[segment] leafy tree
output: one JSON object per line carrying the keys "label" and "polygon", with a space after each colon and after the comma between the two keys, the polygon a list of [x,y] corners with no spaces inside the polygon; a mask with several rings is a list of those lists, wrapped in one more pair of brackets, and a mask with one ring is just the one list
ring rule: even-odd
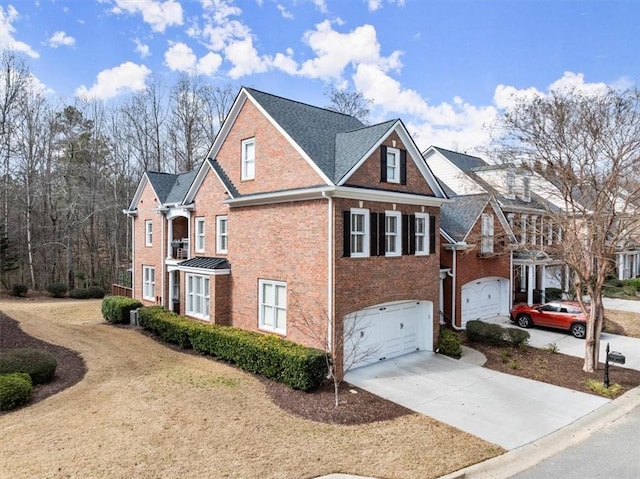
{"label": "leafy tree", "polygon": [[[608,272],[614,268],[616,253],[638,238],[640,230],[638,167],[640,163],[640,92],[636,90],[621,91],[608,89],[604,91],[554,91],[547,95],[516,99],[515,104],[504,113],[499,124],[498,150],[503,160],[517,165],[531,174],[533,192],[537,187],[553,206],[546,213],[560,233],[553,254],[570,266],[577,299],[588,316],[584,370],[592,373],[598,366],[600,339],[604,317],[602,297],[604,283]],[[583,301],[583,293],[590,298],[589,308]]]}

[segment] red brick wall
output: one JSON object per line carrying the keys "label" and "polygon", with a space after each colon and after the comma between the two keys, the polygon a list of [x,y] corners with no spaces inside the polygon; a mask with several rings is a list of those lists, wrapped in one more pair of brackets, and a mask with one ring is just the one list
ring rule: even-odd
{"label": "red brick wall", "polygon": [[[150,266],[155,267],[155,296],[160,299],[162,295],[162,269],[164,249],[163,241],[164,216],[154,210],[158,207],[158,202],[150,184],[148,182],[142,193],[138,206],[138,214],[134,221],[133,232],[135,239],[135,252],[134,275],[133,296],[141,301],[146,305],[153,305],[157,302],[143,300],[143,266]],[[152,220],[152,246],[146,246],[145,224],[146,220]]]}
{"label": "red brick wall", "polygon": [[[191,230],[192,236],[190,244],[191,257],[195,256],[226,257],[226,255],[216,251],[216,216],[229,215],[229,207],[222,202],[229,198],[222,184],[213,171],[209,168],[201,186],[194,198],[195,206],[191,216]],[[204,218],[205,224],[205,247],[204,252],[196,252],[195,249],[196,238],[195,233],[196,232],[195,225],[196,218]],[[228,229],[229,237],[232,236]]]}
{"label": "red brick wall", "polygon": [[[357,311],[363,308],[387,302],[406,300],[424,300],[433,302],[434,342],[437,342],[438,332],[439,272],[439,248],[434,249],[437,253],[425,256],[405,255],[397,257],[374,256],[366,258],[343,257],[343,225],[342,212],[351,208],[360,208],[360,202],[355,200],[335,199],[336,226],[334,240],[335,256],[335,316],[337,323],[336,334],[342,335],[342,328],[340,321],[346,314]],[[393,204],[364,201],[362,207],[373,212],[382,212],[393,209]],[[404,214],[414,214],[423,211],[421,206],[396,204],[396,210]],[[424,212],[439,217],[439,208],[426,207]]]}
{"label": "red brick wall", "polygon": [[[373,153],[355,173],[347,180],[346,185],[359,186],[403,192],[419,193],[427,195],[433,195],[432,191],[407,151],[407,184],[403,185],[395,183],[381,182],[381,149],[377,148]],[[394,131],[383,143],[384,146],[393,147],[393,140],[396,144],[395,148],[402,150],[407,150],[406,146],[401,142],[399,137]],[[417,158],[418,161],[423,162],[423,158]]]}
{"label": "red brick wall", "polygon": [[[258,331],[258,279],[264,279],[287,282],[287,338],[300,343],[318,347],[317,336],[322,336],[326,328],[327,286],[327,243],[328,213],[327,200],[313,200],[242,208],[232,208],[229,215],[229,225],[230,237],[228,258],[231,264],[231,310],[232,326]],[[317,334],[305,333],[305,322],[311,323]]]}
{"label": "red brick wall", "polygon": [[[260,112],[251,102],[247,101],[243,106],[235,122],[218,153],[217,160],[225,171],[238,191],[242,194],[246,194],[319,185],[324,183],[321,178],[300,154]],[[241,141],[250,138],[255,138],[255,180],[241,181]]]}

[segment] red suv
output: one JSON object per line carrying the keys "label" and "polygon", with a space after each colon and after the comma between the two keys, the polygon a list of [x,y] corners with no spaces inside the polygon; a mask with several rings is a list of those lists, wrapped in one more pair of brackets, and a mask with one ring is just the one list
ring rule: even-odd
{"label": "red suv", "polygon": [[533,326],[541,326],[557,328],[567,330],[575,337],[581,339],[585,338],[587,318],[581,309],[579,303],[572,301],[555,301],[547,303],[529,306],[525,304],[520,304],[513,307],[510,313],[510,320],[523,328],[527,328]]}

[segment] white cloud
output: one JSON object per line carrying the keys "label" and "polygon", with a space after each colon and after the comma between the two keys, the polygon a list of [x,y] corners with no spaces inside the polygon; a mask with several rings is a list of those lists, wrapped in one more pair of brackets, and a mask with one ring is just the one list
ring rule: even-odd
{"label": "white cloud", "polygon": [[56,31],[51,37],[48,41],[49,47],[56,48],[60,46],[74,46],[76,41],[74,37],[68,35],[63,31]]}
{"label": "white cloud", "polygon": [[190,47],[183,43],[176,43],[171,45],[165,54],[165,63],[171,70],[185,72],[193,74],[198,73],[209,75],[213,74],[218,70],[222,63],[222,57],[216,53],[210,52],[198,60],[196,55]]}
{"label": "white cloud", "polygon": [[0,39],[2,40],[0,43],[0,50],[12,50],[23,53],[33,58],[39,58],[39,53],[27,44],[15,39],[14,36],[16,30],[12,23],[19,18],[18,12],[12,5],[8,5],[6,12],[0,4]]}
{"label": "white cloud", "polygon": [[88,89],[83,85],[76,90],[76,95],[83,98],[104,100],[115,97],[123,93],[130,91],[139,91],[145,89],[145,79],[151,74],[151,70],[145,66],[132,63],[133,62],[126,62],[111,69],[104,70],[97,75],[97,79],[93,86]]}
{"label": "white cloud", "polygon": [[565,92],[575,91],[587,94],[596,94],[605,93],[609,87],[604,83],[584,83],[584,74],[578,72],[578,74],[566,71],[561,78],[552,83],[549,87],[549,91],[553,91],[561,93]]}
{"label": "white cloud", "polygon": [[153,31],[164,32],[168,26],[177,25],[182,25],[183,21],[182,15],[183,13],[181,5],[175,0],[113,0],[115,5],[112,9],[113,13],[120,14],[123,12],[130,14],[141,14],[144,21],[151,25]]}
{"label": "white cloud", "polygon": [[137,37],[134,41],[135,45],[136,45],[135,50],[142,58],[145,58],[150,55],[150,47],[146,44],[142,43]]}
{"label": "white cloud", "polygon": [[382,0],[368,0],[367,4],[369,12],[370,11],[375,11],[381,8],[382,8]]}
{"label": "white cloud", "polygon": [[286,55],[281,53],[277,53],[273,59],[271,63],[272,66],[283,71],[288,74],[293,75],[297,73],[298,68],[298,64],[293,58],[293,52],[291,49],[287,49]]}
{"label": "white cloud", "polygon": [[283,18],[292,20],[295,18],[293,14],[289,11],[283,5],[279,4],[278,3],[277,8],[280,12]]}
{"label": "white cloud", "polygon": [[268,59],[260,57],[253,45],[251,37],[247,37],[246,39],[229,44],[225,49],[226,58],[234,65],[229,72],[230,77],[234,79],[250,74],[263,72],[267,70],[270,63]]}

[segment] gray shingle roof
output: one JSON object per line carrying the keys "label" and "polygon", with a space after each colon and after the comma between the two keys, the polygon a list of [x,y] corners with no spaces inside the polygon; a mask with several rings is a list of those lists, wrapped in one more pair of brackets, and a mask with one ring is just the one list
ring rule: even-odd
{"label": "gray shingle roof", "polygon": [[478,194],[474,195],[457,196],[452,198],[453,202],[443,204],[441,208],[441,221],[440,226],[450,237],[457,241],[463,241],[488,203],[490,196],[487,194]]}
{"label": "gray shingle roof", "polygon": [[196,256],[196,257],[180,262],[179,265],[181,267],[185,267],[211,270],[218,269],[230,269],[230,266],[228,262],[225,258],[207,257],[202,257]]}
{"label": "gray shingle roof", "polygon": [[216,172],[227,189],[232,196],[235,197],[239,196],[239,193],[226,173],[217,161],[213,159],[209,158],[208,160],[210,164]]}
{"label": "gray shingle roof", "polygon": [[147,176],[160,200],[161,204],[170,203],[178,203],[183,200],[196,175],[196,170],[188,173],[176,174],[153,172],[146,172]]}
{"label": "gray shingle roof", "polygon": [[468,172],[474,169],[489,166],[485,161],[478,157],[452,151],[438,147],[432,147],[436,150],[464,172]]}
{"label": "gray shingle roof", "polygon": [[247,91],[264,109],[292,138],[316,164],[325,175],[335,182],[337,177],[336,170],[344,171],[349,169],[352,165],[347,168],[346,164],[351,156],[345,152],[352,150],[351,141],[344,140],[345,153],[341,153],[340,167],[336,169],[336,134],[362,129],[365,125],[356,118],[348,115],[309,105],[262,92],[246,87]]}

